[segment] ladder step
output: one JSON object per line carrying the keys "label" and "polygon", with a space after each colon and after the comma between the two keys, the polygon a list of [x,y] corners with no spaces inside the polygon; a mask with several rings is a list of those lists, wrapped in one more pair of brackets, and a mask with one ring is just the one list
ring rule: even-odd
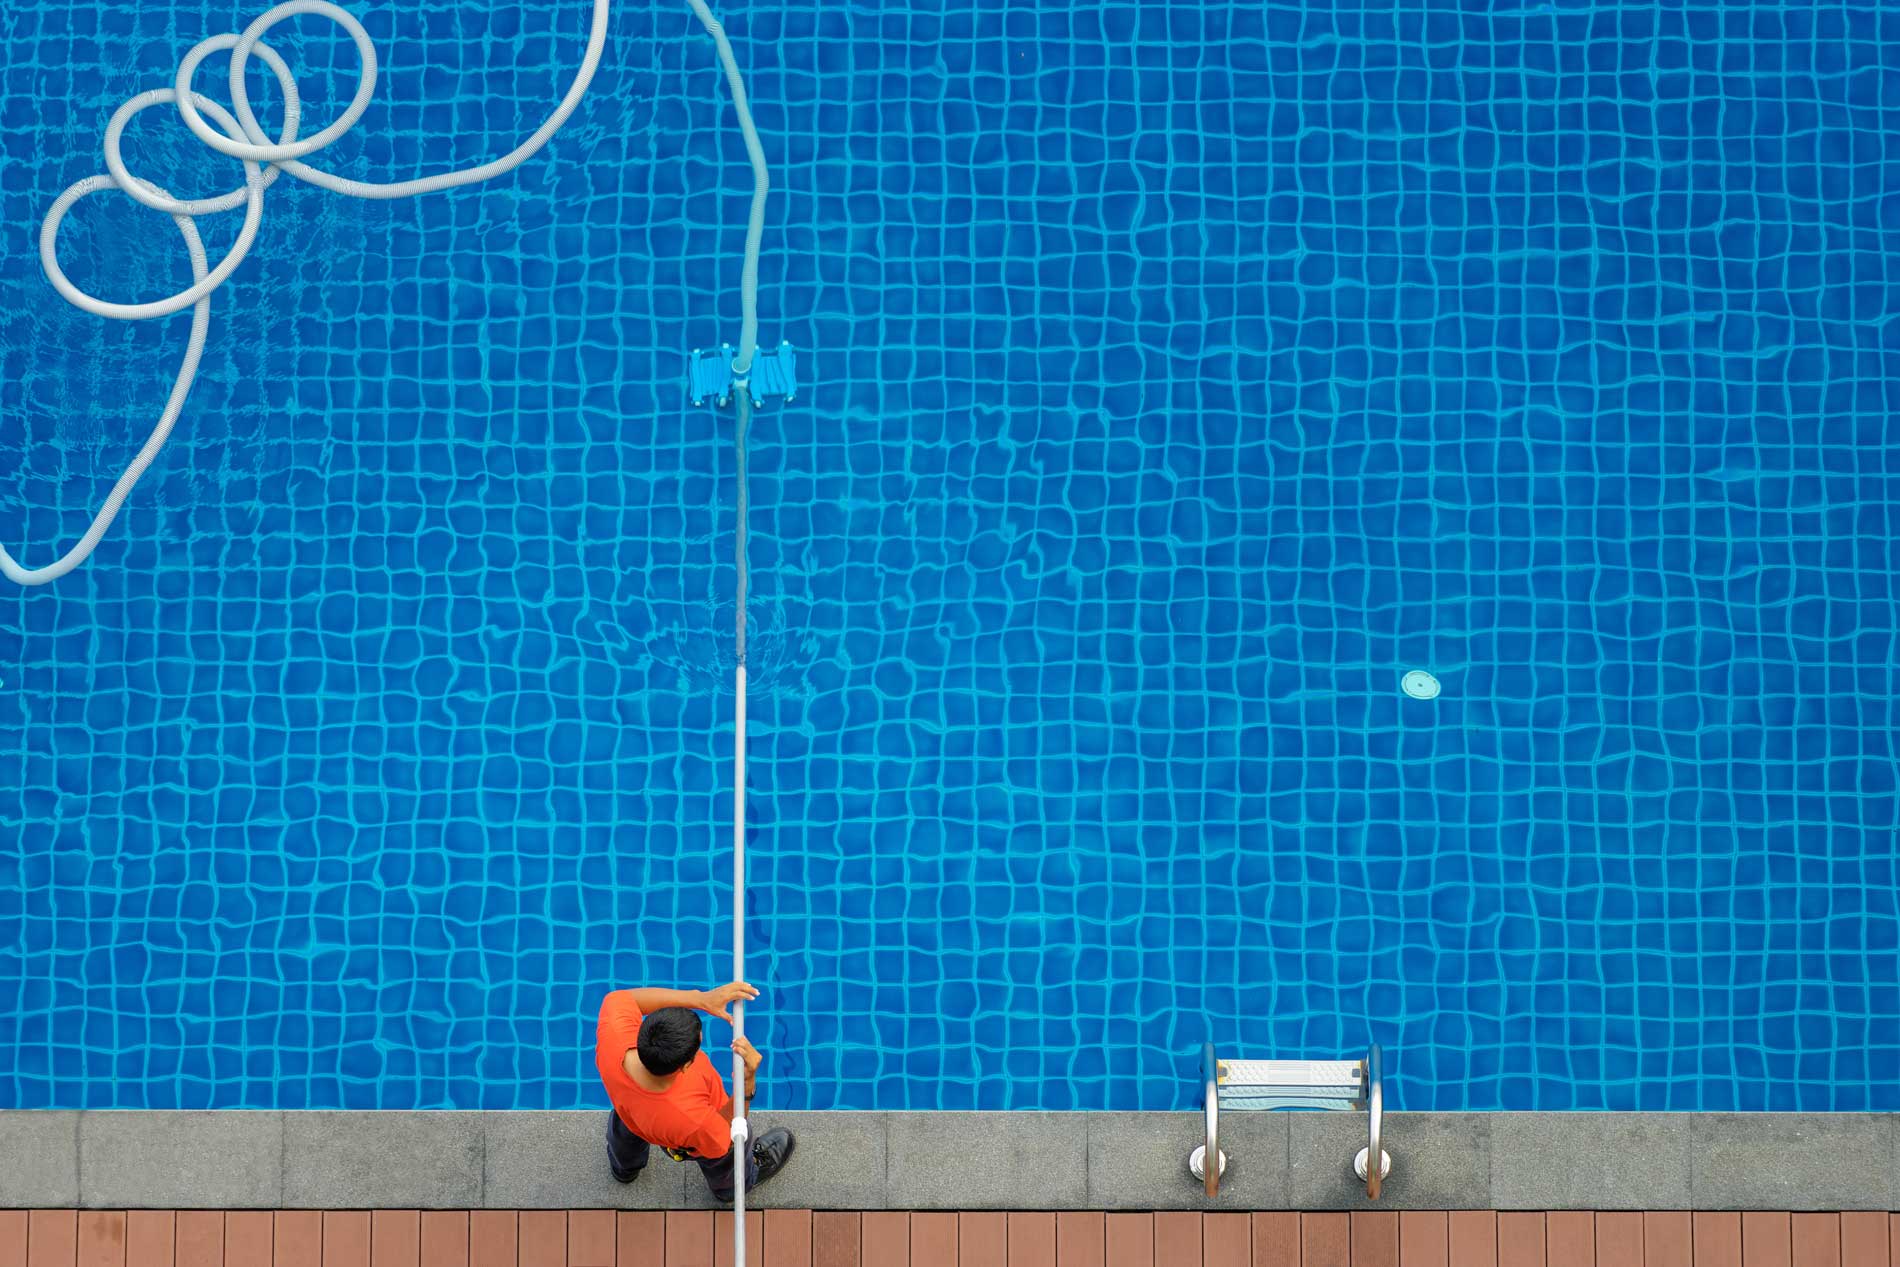
{"label": "ladder step", "polygon": [[1361,1061],[1235,1060],[1219,1061],[1218,1099],[1223,1107],[1239,1110],[1294,1108],[1345,1110],[1364,1108],[1365,1070]]}

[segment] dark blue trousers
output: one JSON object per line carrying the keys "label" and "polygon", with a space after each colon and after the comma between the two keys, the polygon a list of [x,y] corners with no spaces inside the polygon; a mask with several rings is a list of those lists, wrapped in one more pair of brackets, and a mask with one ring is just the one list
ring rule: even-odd
{"label": "dark blue trousers", "polygon": [[[610,1167],[616,1178],[624,1182],[636,1176],[649,1160],[652,1145],[628,1129],[615,1111],[609,1110],[606,1144]],[[693,1158],[701,1169],[710,1190],[716,1201],[731,1202],[734,1195],[734,1168],[733,1151],[729,1148],[725,1155],[714,1159]],[[757,1182],[757,1162],[747,1158],[747,1187],[749,1191]]]}

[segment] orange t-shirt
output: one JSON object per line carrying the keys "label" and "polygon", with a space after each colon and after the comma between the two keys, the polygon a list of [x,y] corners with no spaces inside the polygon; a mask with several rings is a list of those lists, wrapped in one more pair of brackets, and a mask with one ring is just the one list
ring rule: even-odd
{"label": "orange t-shirt", "polygon": [[597,1066],[620,1121],[638,1137],[660,1148],[689,1150],[696,1156],[709,1159],[725,1156],[731,1147],[729,1118],[723,1114],[731,1099],[705,1051],[699,1052],[664,1092],[652,1092],[639,1087],[624,1069],[625,1053],[636,1048],[643,1015],[635,1005],[633,990],[609,992],[600,1011],[597,1034]]}

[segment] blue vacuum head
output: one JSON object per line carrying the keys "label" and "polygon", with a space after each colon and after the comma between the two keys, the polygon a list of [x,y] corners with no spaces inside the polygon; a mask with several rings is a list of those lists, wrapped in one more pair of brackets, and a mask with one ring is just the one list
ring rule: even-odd
{"label": "blue vacuum head", "polygon": [[[777,349],[756,351],[746,386],[754,406],[763,406],[766,400],[776,397],[791,402],[796,394],[795,353],[790,342],[783,342]],[[729,343],[717,349],[694,349],[689,361],[689,396],[695,406],[703,405],[709,398],[723,408],[729,401],[736,380],[731,366],[733,350]]]}

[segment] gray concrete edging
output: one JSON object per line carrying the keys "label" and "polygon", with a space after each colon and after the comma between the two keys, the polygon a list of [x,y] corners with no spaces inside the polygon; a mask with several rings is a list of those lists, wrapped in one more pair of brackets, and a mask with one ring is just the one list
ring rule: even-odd
{"label": "gray concrete edging", "polygon": [[[0,1208],[706,1208],[712,1204],[697,1170],[659,1155],[633,1185],[613,1183],[603,1160],[603,1109],[569,1112],[439,1111],[0,1111]],[[833,1209],[1371,1209],[1347,1164],[1364,1139],[1365,1117],[1340,1113],[1227,1113],[1221,1123],[1229,1165],[1220,1198],[1210,1203],[1183,1165],[1204,1127],[1199,1113],[1069,1112],[759,1112],[759,1127],[788,1126],[798,1134],[798,1155],[753,1201],[756,1206]],[[1385,1139],[1395,1167],[1377,1208],[1888,1210],[1900,1203],[1900,1115],[1767,1113],[1496,1113],[1391,1113]]]}

